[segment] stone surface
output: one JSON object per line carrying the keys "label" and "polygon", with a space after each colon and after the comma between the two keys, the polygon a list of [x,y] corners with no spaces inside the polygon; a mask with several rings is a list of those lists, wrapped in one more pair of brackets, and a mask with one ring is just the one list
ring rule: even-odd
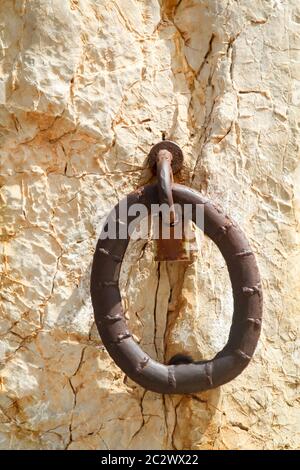
{"label": "stone surface", "polygon": [[[298,0],[176,0],[68,0],[3,0],[0,5],[1,55],[0,97],[1,155],[1,246],[2,270],[0,332],[0,449],[294,449],[300,447],[299,365],[300,239],[299,87],[300,73],[300,12]],[[148,150],[163,134],[180,144],[185,154],[184,167],[177,180],[200,191],[218,203],[242,226],[255,250],[262,275],[265,301],[263,332],[253,362],[236,380],[212,392],[188,396],[163,396],[147,392],[126,378],[104,350],[94,324],[89,292],[90,267],[96,240],[108,210],[124,195],[152,179],[145,165]],[[132,242],[124,262],[121,286],[130,326],[146,351],[163,362],[177,352],[190,352],[196,359],[210,357],[226,343],[233,305],[226,267],[218,251],[205,239],[191,263],[155,263],[152,243]]]}

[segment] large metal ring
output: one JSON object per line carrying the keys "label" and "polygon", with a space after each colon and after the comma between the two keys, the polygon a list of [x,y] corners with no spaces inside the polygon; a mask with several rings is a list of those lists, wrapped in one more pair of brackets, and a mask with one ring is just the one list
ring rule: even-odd
{"label": "large metal ring", "polygon": [[[212,203],[203,198],[199,193],[184,186],[173,184],[173,202],[181,204],[204,205],[204,233],[213,240],[220,250],[226,262],[231,282],[234,301],[234,310],[229,337],[226,345],[213,359],[196,363],[169,365],[160,364],[147,355],[134,340],[128,329],[124,315],[118,283],[122,260],[129,242],[129,237],[125,239],[99,239],[94,256],[91,278],[91,292],[96,324],[104,345],[115,362],[127,376],[146,389],[165,394],[185,394],[199,392],[217,387],[235,378],[248,364],[255,350],[261,329],[262,305],[262,295],[259,273],[254,255],[242,231]],[[157,185],[149,185],[127,196],[127,206],[137,203],[144,204],[150,212],[151,205],[158,203]],[[127,223],[134,219],[127,217]],[[117,214],[119,205],[115,207]]]}

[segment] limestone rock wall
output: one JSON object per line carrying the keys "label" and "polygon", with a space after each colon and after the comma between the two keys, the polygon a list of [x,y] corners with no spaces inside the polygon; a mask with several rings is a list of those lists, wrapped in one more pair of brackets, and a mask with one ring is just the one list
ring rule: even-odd
{"label": "limestone rock wall", "polygon": [[[300,192],[299,134],[300,120],[300,8],[298,0],[61,0],[2,0],[0,4],[1,260],[0,369],[0,449],[294,449],[300,446],[299,368],[300,254],[299,250]],[[147,392],[126,378],[105,352],[95,327],[89,292],[90,267],[96,240],[109,209],[124,195],[151,180],[151,175],[144,162],[152,145],[161,139],[162,132],[182,146],[185,155],[184,168],[177,180],[200,191],[218,203],[243,227],[257,255],[264,288],[264,319],[262,336],[254,359],[241,376],[220,389],[192,396],[163,396]],[[123,265],[121,285],[130,326],[146,351],[163,362],[176,352],[188,352],[198,359],[214,355],[226,342],[232,314],[232,297],[224,260],[208,240],[202,241],[197,256],[189,263],[155,263],[151,243],[132,242]]]}

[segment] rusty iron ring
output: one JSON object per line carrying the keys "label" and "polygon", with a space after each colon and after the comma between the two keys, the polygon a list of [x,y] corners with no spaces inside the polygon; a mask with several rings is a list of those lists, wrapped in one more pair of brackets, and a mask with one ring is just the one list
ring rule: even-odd
{"label": "rusty iron ring", "polygon": [[[255,350],[261,330],[262,306],[262,293],[259,273],[254,255],[242,231],[218,208],[211,202],[205,199],[197,192],[182,185],[174,184],[172,188],[174,202],[181,204],[204,204],[204,232],[219,248],[226,262],[231,282],[234,301],[234,310],[229,337],[225,346],[213,359],[186,364],[166,365],[158,363],[145,353],[134,340],[126,324],[119,288],[119,278],[122,261],[130,239],[99,239],[94,256],[91,277],[91,292],[96,324],[103,343],[112,358],[125,374],[146,389],[163,394],[189,394],[215,388],[230,381],[240,374],[248,364]],[[152,204],[158,204],[158,189],[156,184],[146,186],[127,196],[127,206],[137,203],[143,204],[150,210]],[[127,217],[128,224],[135,217]],[[118,215],[119,203],[115,208]],[[118,221],[122,223],[119,214]]]}

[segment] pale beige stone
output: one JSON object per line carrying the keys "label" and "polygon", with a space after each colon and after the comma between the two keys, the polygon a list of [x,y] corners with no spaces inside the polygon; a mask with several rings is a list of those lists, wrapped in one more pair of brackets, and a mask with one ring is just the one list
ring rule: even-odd
{"label": "pale beige stone", "polygon": [[[300,211],[299,114],[300,90],[300,9],[297,0],[180,0],[69,0],[3,0],[0,5],[1,247],[2,270],[0,332],[0,449],[297,449],[300,445],[299,368],[300,237],[299,232]],[[90,268],[96,240],[108,212],[121,197],[151,180],[151,173],[144,167],[150,146],[160,140],[163,132],[182,146],[185,155],[184,168],[176,180],[193,187],[218,203],[242,226],[257,254],[264,287],[264,319],[262,335],[253,362],[236,380],[212,392],[188,396],[163,396],[143,390],[120,372],[103,347],[94,323],[89,291]],[[194,358],[212,357],[226,342],[232,314],[232,297],[225,263],[213,243],[198,236],[199,250],[189,263],[155,263],[153,242],[132,241],[122,267],[121,286],[129,325],[143,349],[162,362],[177,352],[191,353]]]}

